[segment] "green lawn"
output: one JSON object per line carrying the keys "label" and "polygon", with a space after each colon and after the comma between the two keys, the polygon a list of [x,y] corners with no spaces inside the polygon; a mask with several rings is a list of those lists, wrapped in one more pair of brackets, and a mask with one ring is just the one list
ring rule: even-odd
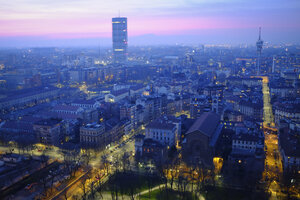
{"label": "green lawn", "polygon": [[226,188],[215,187],[211,186],[206,186],[202,191],[202,195],[204,196],[206,200],[220,200],[218,199],[227,200],[239,200],[244,199],[242,200],[254,199],[265,200],[269,199],[269,197],[267,193],[247,190],[230,189]]}
{"label": "green lawn", "polygon": [[118,191],[118,193],[129,195],[132,193],[138,193],[149,188],[149,185],[151,188],[156,186],[157,185],[162,184],[160,177],[153,175],[151,175],[151,176],[127,172],[118,172],[111,177],[105,185],[105,190],[108,191]]}
{"label": "green lawn", "polygon": [[180,192],[169,189],[160,191],[158,188],[157,190],[151,191],[150,194],[148,193],[145,194],[140,196],[140,199],[143,200],[194,200],[198,199],[196,195],[195,195],[190,192],[180,193]]}

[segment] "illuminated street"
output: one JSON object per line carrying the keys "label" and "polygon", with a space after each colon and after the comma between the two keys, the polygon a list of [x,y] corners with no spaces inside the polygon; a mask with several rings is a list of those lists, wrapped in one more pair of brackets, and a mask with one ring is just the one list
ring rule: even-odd
{"label": "illuminated street", "polygon": [[283,170],[282,168],[282,164],[278,147],[278,135],[273,133],[273,132],[277,130],[273,127],[275,126],[273,113],[272,110],[272,106],[270,103],[270,93],[268,83],[269,85],[268,77],[265,76],[260,78],[264,79],[263,80],[262,85],[264,105],[264,120],[263,124],[264,128],[265,142],[265,169],[263,173],[263,181],[267,182],[268,191],[272,194],[271,199],[277,199],[278,196],[282,195],[280,186],[279,182],[281,178]]}
{"label": "illuminated street", "polygon": [[270,102],[270,90],[268,85],[269,83],[268,77],[267,76],[263,76],[262,79],[262,84],[263,100],[264,110],[263,114],[264,120],[264,127],[273,127],[275,126],[273,113],[272,108],[272,106]]}

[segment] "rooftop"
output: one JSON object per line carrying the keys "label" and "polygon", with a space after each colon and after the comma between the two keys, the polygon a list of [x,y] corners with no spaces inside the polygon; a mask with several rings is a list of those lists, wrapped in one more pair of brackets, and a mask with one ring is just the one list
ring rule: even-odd
{"label": "rooftop", "polygon": [[50,126],[54,126],[60,123],[61,121],[60,119],[56,119],[50,118],[52,119],[45,119],[35,122],[35,125]]}
{"label": "rooftop", "polygon": [[112,91],[111,94],[115,96],[119,96],[125,93],[128,93],[130,91],[127,89],[120,89],[122,90]]}
{"label": "rooftop", "polygon": [[77,99],[73,101],[72,104],[85,104],[94,105],[97,101],[93,99],[88,100],[82,99]]}
{"label": "rooftop", "polygon": [[158,129],[169,130],[173,130],[176,126],[177,125],[164,121],[163,121],[156,120],[151,122],[145,127],[148,129]]}
{"label": "rooftop", "polygon": [[54,112],[56,110],[57,112],[57,110],[72,111],[76,111],[81,107],[76,106],[66,105],[57,105],[53,108]]}
{"label": "rooftop", "polygon": [[86,125],[81,127],[81,128],[88,129],[99,129],[104,127],[104,125],[103,124],[93,123],[91,124],[86,124]]}
{"label": "rooftop", "polygon": [[220,116],[214,113],[210,112],[205,112],[197,119],[188,131],[187,134],[197,131],[199,131],[204,134],[210,137],[212,137],[214,133],[220,122]]}

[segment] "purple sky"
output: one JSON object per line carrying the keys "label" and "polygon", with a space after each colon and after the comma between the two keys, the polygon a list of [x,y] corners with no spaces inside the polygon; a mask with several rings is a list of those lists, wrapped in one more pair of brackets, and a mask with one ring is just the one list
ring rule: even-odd
{"label": "purple sky", "polygon": [[43,0],[12,0],[0,2],[0,46],[65,46],[100,45],[111,45],[111,18],[117,16],[120,9],[121,16],[128,17],[129,44],[160,44],[185,43],[189,44],[200,43],[230,43],[234,44],[243,43],[256,43],[258,26],[262,26],[263,40],[275,43],[283,43],[287,42],[300,43],[300,0],[294,0],[150,0]]}

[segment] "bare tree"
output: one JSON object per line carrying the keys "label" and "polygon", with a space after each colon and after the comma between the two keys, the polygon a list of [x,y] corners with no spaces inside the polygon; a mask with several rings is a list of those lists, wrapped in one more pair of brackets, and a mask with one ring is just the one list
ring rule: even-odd
{"label": "bare tree", "polygon": [[102,156],[101,158],[101,162],[106,172],[106,174],[109,174],[109,170],[110,164],[106,156]]}
{"label": "bare tree", "polygon": [[48,174],[50,181],[50,186],[51,190],[50,188],[50,193],[52,193],[54,184],[54,181],[57,176],[57,173],[55,172],[50,171],[49,176]]}
{"label": "bare tree", "polygon": [[47,187],[48,180],[47,176],[44,175],[46,174],[42,174],[40,180],[41,185],[42,183],[43,189],[44,192],[43,192],[45,196],[47,196],[47,192],[48,186]]}
{"label": "bare tree", "polygon": [[195,180],[196,168],[197,167],[193,166],[189,168],[189,177],[191,181],[191,191],[193,194],[194,187],[194,183],[196,179]]}
{"label": "bare tree", "polygon": [[90,192],[91,194],[91,198],[94,199],[95,199],[96,190],[95,186],[95,182],[93,181],[89,186]]}
{"label": "bare tree", "polygon": [[81,189],[83,193],[82,198],[83,199],[85,200],[86,199],[87,191],[87,181],[89,177],[87,176],[89,175],[86,175],[81,179],[80,184],[80,189]]}
{"label": "bare tree", "polygon": [[117,200],[118,198],[119,189],[118,191],[118,185],[114,183],[110,183],[109,187],[111,194],[111,196],[113,200]]}
{"label": "bare tree", "polygon": [[195,169],[196,176],[195,174],[195,176],[197,184],[197,190],[200,191],[200,190],[204,185],[205,180],[208,176],[208,170],[206,169],[201,165],[197,165]]}
{"label": "bare tree", "polygon": [[64,200],[68,200],[68,190],[66,188],[63,192],[63,194]]}
{"label": "bare tree", "polygon": [[134,195],[136,192],[134,187],[130,187],[129,194],[130,192],[130,199],[133,200],[135,199],[135,196]]}
{"label": "bare tree", "polygon": [[103,187],[103,185],[101,181],[101,179],[99,179],[98,184],[96,188],[96,192],[99,193],[101,199],[103,199],[102,191]]}
{"label": "bare tree", "polygon": [[170,183],[171,189],[173,189],[173,185],[175,180],[178,176],[179,174],[179,170],[180,162],[177,158],[173,164],[169,165],[169,170],[170,174],[169,172],[170,178]]}
{"label": "bare tree", "polygon": [[122,155],[121,160],[121,162],[123,170],[124,171],[126,171],[129,167],[130,163],[129,160],[129,156],[126,152]]}
{"label": "bare tree", "polygon": [[81,157],[85,166],[88,166],[90,162],[91,158],[91,149],[84,149],[84,152]]}

